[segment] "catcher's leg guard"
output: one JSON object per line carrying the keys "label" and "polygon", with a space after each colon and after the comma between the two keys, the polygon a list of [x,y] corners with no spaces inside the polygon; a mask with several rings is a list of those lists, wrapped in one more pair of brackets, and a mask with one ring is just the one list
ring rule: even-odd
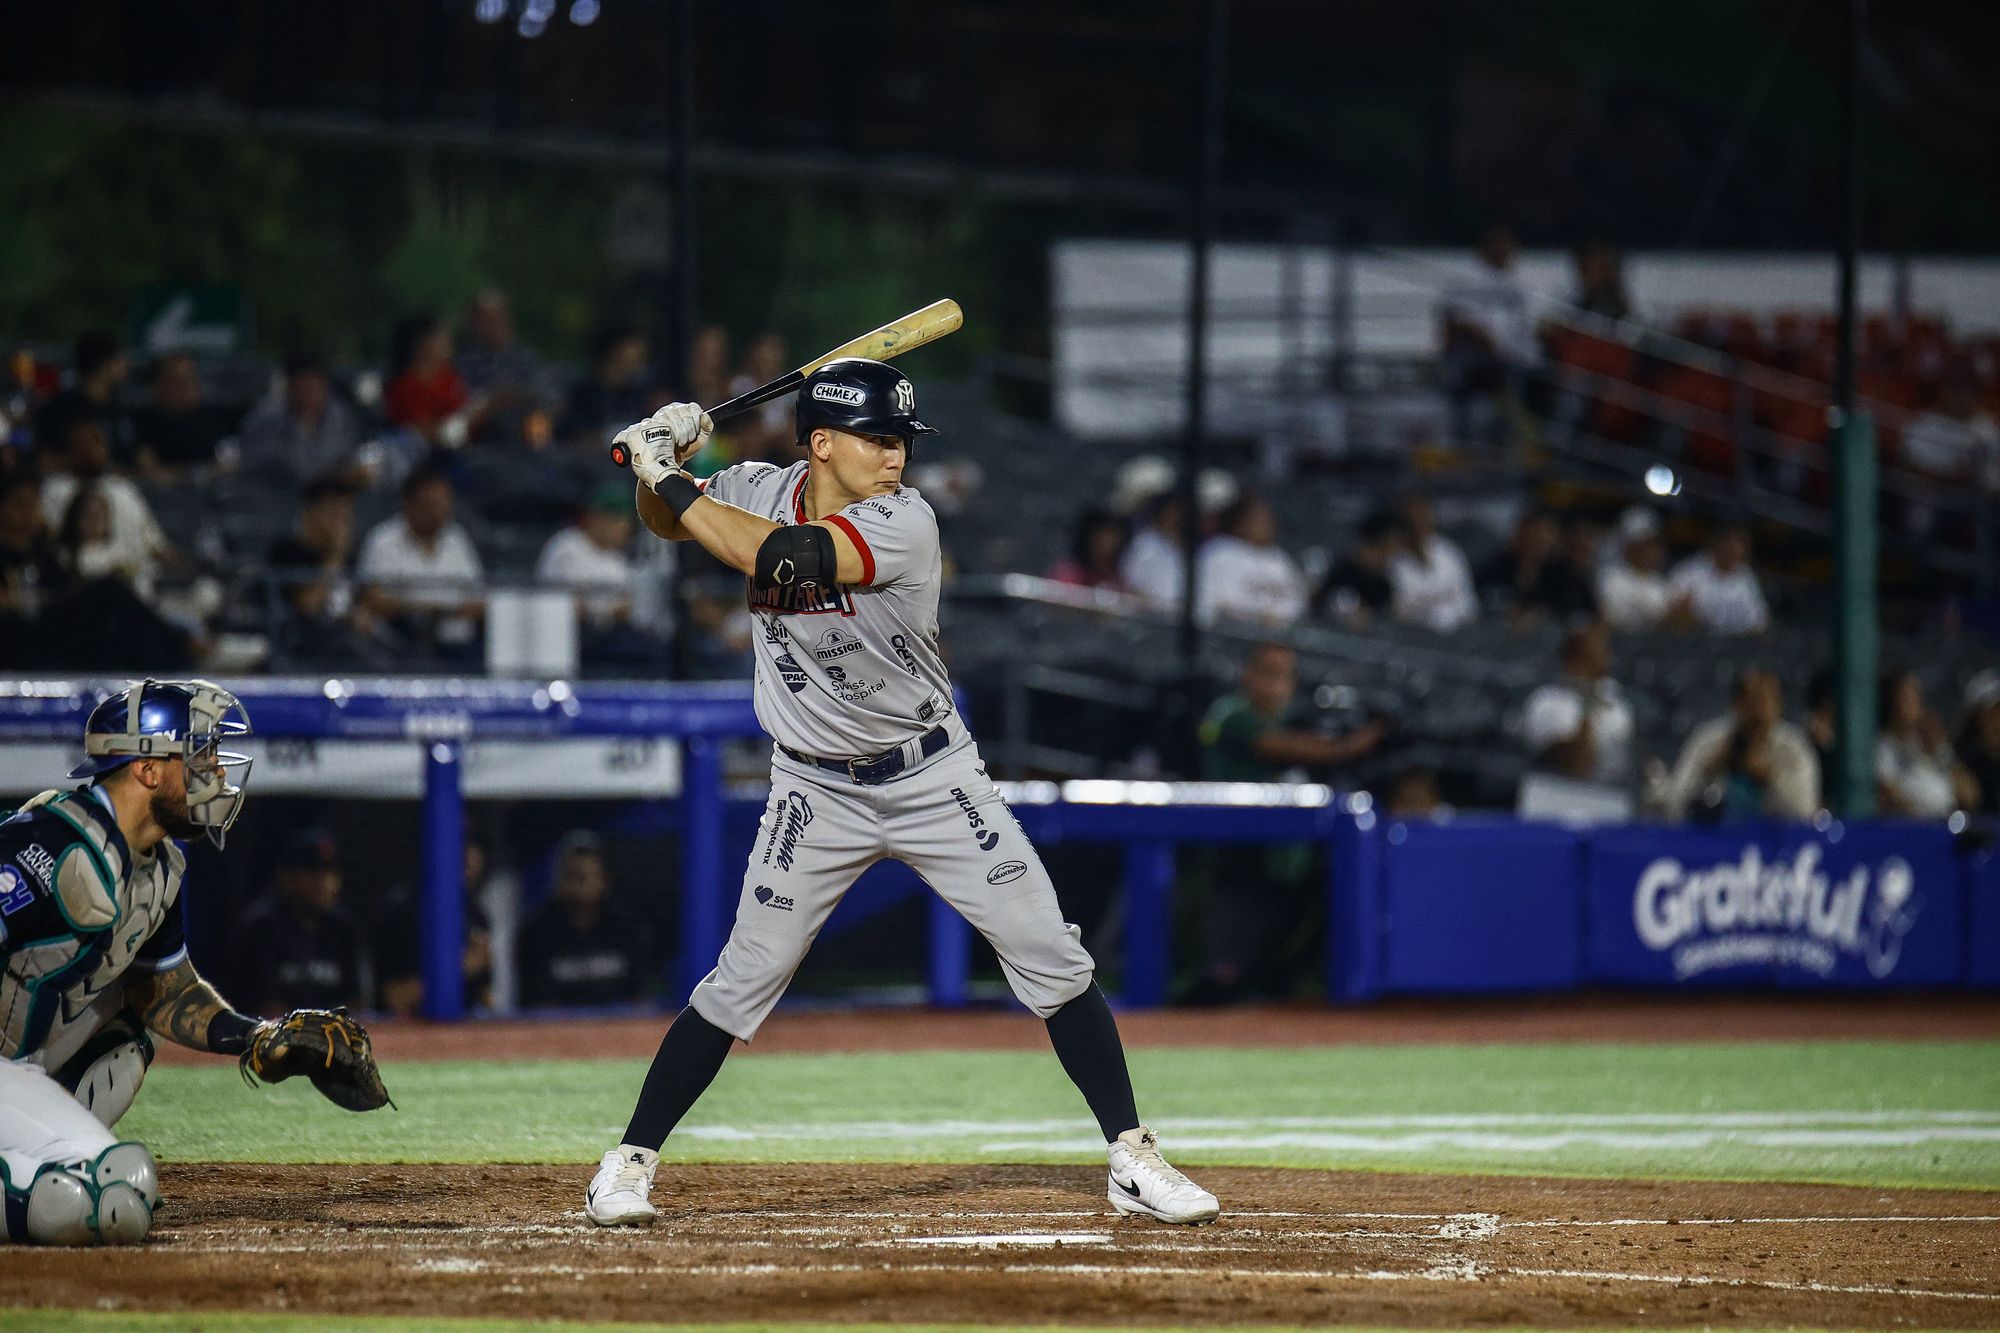
{"label": "catcher's leg guard", "polygon": [[135,1016],[128,1011],[118,1015],[95,1034],[53,1076],[66,1089],[107,1128],[116,1124],[132,1105],[156,1051],[151,1039]]}
{"label": "catcher's leg guard", "polygon": [[4,1185],[5,1231],[9,1240],[61,1246],[137,1244],[150,1230],[157,1197],[157,1167],[143,1144],[117,1143],[90,1162],[44,1163],[24,1188],[17,1188],[4,1164],[0,1161],[0,1185]]}

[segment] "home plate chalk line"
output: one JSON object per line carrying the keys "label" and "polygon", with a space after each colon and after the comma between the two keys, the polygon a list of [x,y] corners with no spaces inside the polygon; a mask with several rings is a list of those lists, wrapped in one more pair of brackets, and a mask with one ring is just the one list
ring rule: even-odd
{"label": "home plate chalk line", "polygon": [[[1583,1147],[1642,1151],[1695,1150],[1720,1144],[1777,1148],[1917,1148],[1939,1143],[2000,1144],[2000,1110],[1935,1110],[1862,1108],[1724,1112],[1520,1113],[1197,1117],[1176,1120],[1172,1126],[1173,1147],[1185,1150],[1308,1149],[1339,1152],[1415,1154],[1447,1149],[1547,1154]],[[982,1154],[1095,1150],[1097,1141],[1078,1136],[1074,1120],[953,1120],[929,1121],[873,1120],[755,1125],[685,1125],[676,1132],[688,1138],[717,1143],[970,1140]]]}

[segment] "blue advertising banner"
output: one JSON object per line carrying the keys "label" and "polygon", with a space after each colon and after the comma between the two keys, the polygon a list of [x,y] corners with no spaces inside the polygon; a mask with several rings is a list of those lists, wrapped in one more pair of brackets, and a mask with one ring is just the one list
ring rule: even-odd
{"label": "blue advertising banner", "polygon": [[1965,860],[1965,881],[1967,900],[1966,982],[1975,986],[2000,989],[2000,849],[1988,848]]}
{"label": "blue advertising banner", "polygon": [[1580,842],[1578,833],[1561,827],[1495,819],[1438,824],[1389,822],[1381,831],[1379,912],[1383,932],[1382,989],[1400,993],[1570,989],[1580,984]]}
{"label": "blue advertising banner", "polygon": [[1717,830],[1640,826],[1598,829],[1586,839],[1586,979],[1597,983],[1687,986],[1759,984],[1854,986],[1945,985],[1963,980],[1963,880],[1951,837],[1942,827],[1898,824],[1832,825],[1823,830],[1802,826],[1743,825]]}

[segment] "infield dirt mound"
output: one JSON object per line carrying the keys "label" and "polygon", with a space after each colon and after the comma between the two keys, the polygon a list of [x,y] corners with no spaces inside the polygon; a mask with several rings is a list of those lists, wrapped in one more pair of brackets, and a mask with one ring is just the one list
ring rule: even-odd
{"label": "infield dirt mound", "polygon": [[1225,1202],[1222,1222],[1196,1230],[1115,1218],[1104,1201],[1101,1167],[839,1165],[667,1165],[658,1176],[659,1225],[606,1233],[583,1220],[578,1206],[590,1166],[169,1166],[155,1236],[139,1251],[12,1250],[0,1272],[0,1304],[92,1308],[281,1310],[398,1315],[441,1314],[616,1320],[932,1320],[989,1322],[1645,1325],[2000,1326],[2000,1194],[1749,1184],[1616,1182],[1215,1169],[1197,1173]]}

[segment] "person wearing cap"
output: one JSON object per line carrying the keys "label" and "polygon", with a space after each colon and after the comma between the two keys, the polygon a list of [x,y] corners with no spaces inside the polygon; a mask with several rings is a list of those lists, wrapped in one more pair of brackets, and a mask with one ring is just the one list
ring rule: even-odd
{"label": "person wearing cap", "polygon": [[615,1004],[640,999],[649,975],[631,925],[614,907],[601,838],[580,828],[567,834],[557,846],[553,882],[548,900],[528,918],[520,934],[518,974],[523,1005],[575,1007]]}
{"label": "person wearing cap", "polygon": [[262,1012],[283,1012],[293,1008],[327,1008],[364,1003],[366,960],[361,931],[341,903],[342,881],[337,842],[324,828],[304,828],[292,834],[279,858],[274,889],[247,909],[239,924],[240,946],[236,952],[243,973],[238,984]]}
{"label": "person wearing cap", "polygon": [[1614,630],[1686,629],[1696,624],[1688,591],[1671,588],[1664,571],[1666,553],[1657,516],[1650,510],[1636,505],[1624,512],[1618,523],[1619,553],[1601,567],[1598,576],[1598,605],[1601,616]]}

